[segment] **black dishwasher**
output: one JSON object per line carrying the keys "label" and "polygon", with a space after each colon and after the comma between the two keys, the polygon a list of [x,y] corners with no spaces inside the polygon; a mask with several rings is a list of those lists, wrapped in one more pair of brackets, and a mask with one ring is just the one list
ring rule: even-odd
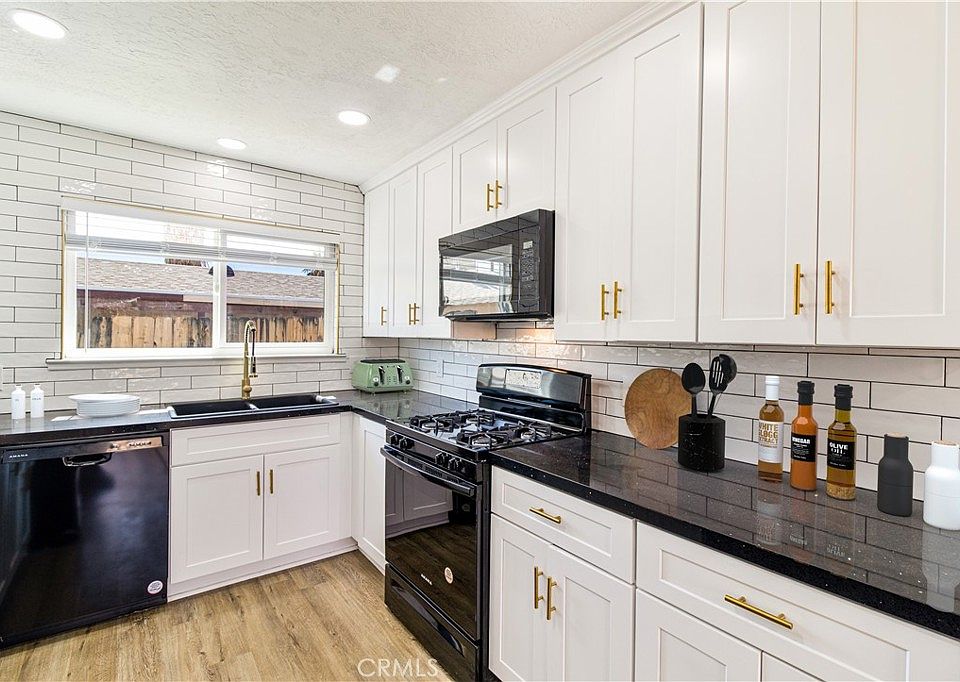
{"label": "black dishwasher", "polygon": [[0,647],[103,620],[165,602],[168,567],[168,535],[169,459],[164,433],[126,435],[110,440],[83,440],[0,449]]}

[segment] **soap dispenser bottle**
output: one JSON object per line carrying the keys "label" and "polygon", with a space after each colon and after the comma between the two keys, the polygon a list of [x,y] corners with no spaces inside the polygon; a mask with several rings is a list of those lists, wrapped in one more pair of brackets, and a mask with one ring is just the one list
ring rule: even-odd
{"label": "soap dispenser bottle", "polygon": [[21,385],[16,385],[14,389],[11,393],[11,418],[14,420],[21,420],[26,418],[26,394]]}
{"label": "soap dispenser bottle", "polygon": [[38,419],[44,417],[44,393],[39,384],[35,384],[30,394],[30,411],[32,419]]}
{"label": "soap dispenser bottle", "polygon": [[937,441],[931,444],[931,463],[924,474],[924,493],[923,516],[924,522],[932,526],[947,530],[960,530],[960,449],[956,443],[944,441]]}

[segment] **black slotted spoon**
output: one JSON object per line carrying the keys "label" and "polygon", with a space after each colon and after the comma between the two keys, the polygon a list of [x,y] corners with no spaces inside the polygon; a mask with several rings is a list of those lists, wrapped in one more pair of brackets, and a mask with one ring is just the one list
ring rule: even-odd
{"label": "black slotted spoon", "polygon": [[712,395],[709,405],[707,415],[712,417],[718,396],[726,390],[737,374],[737,367],[735,362],[731,356],[724,354],[719,354],[711,360],[709,379],[709,385]]}

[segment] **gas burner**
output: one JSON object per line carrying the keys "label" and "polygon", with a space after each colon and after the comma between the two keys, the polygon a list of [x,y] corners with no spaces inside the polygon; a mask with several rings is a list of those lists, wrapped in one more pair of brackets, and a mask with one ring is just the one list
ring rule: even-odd
{"label": "gas burner", "polygon": [[544,424],[524,423],[523,422],[514,429],[514,437],[526,442],[548,439],[553,438],[553,429],[548,425]]}
{"label": "gas burner", "polygon": [[462,426],[474,425],[479,426],[493,426],[496,422],[496,416],[492,413],[479,410],[469,412],[455,413],[454,419]]}
{"label": "gas burner", "polygon": [[458,444],[473,448],[489,448],[510,443],[510,436],[500,430],[495,431],[491,430],[482,431],[474,430],[463,430],[458,432],[455,439]]}
{"label": "gas burner", "polygon": [[449,432],[453,431],[454,425],[453,421],[446,417],[448,415],[436,415],[432,416],[416,416],[411,418],[409,422],[412,427],[418,430],[426,433],[433,432]]}

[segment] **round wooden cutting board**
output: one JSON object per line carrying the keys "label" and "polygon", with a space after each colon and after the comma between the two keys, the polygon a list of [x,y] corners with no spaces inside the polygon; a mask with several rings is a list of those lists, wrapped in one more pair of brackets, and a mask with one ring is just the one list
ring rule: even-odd
{"label": "round wooden cutting board", "polygon": [[678,440],[678,420],[681,415],[689,413],[691,408],[690,396],[683,387],[679,375],[667,369],[658,368],[646,371],[635,379],[628,390],[624,404],[625,417],[629,429],[636,439],[645,446],[658,449],[666,448],[676,444]]}

